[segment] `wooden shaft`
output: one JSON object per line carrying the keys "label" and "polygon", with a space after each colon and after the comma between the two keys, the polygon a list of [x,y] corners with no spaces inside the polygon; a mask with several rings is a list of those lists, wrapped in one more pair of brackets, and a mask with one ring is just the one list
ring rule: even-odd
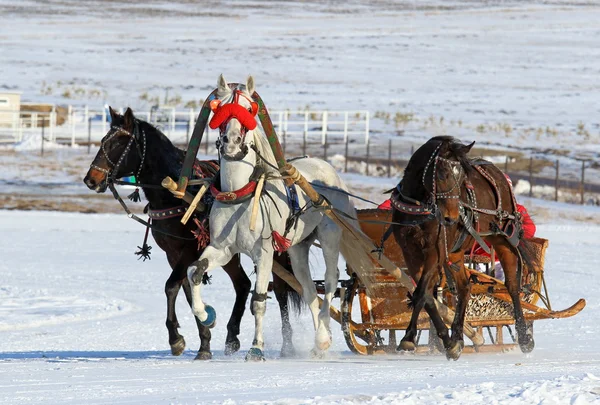
{"label": "wooden shaft", "polygon": [[[178,192],[177,189],[177,183],[173,181],[170,177],[166,177],[161,183],[163,187],[174,193]],[[182,198],[186,203],[191,204],[194,198],[192,194],[188,192],[185,192]],[[202,212],[206,210],[205,205],[201,202],[199,202],[196,207],[196,211]],[[174,184],[174,189],[172,188]]]}
{"label": "wooden shaft", "polygon": [[265,176],[264,174],[260,176],[255,192],[251,215],[250,224],[250,231],[254,231],[256,226],[256,221],[258,213],[258,209],[260,205],[260,199],[265,180]]}
{"label": "wooden shaft", "polygon": [[208,188],[206,184],[203,184],[198,192],[191,202],[189,207],[185,214],[183,216],[181,220],[181,223],[185,225],[195,210],[198,204],[200,203],[201,199],[207,190]]}
{"label": "wooden shaft", "polygon": [[309,198],[315,205],[319,206],[323,204],[324,200],[320,194],[314,190],[314,189],[302,175],[292,164],[286,163],[284,167],[280,169],[281,174],[285,176],[289,176],[292,181],[298,185],[301,189]]}

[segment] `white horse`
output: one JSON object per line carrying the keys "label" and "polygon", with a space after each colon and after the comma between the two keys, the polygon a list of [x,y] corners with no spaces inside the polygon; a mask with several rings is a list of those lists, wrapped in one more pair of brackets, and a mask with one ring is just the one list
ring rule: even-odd
{"label": "white horse", "polygon": [[[255,118],[257,107],[251,97],[255,89],[253,77],[248,77],[246,86],[240,85],[232,90],[221,74],[219,78],[215,115],[218,119],[214,126],[220,126],[218,146],[221,157],[220,164],[220,180],[221,192],[233,192],[247,187],[257,165],[264,171],[267,178],[256,221],[255,232],[250,230],[252,205],[257,195],[241,203],[234,204],[215,201],[210,213],[210,243],[199,259],[188,268],[188,276],[192,287],[193,313],[202,322],[214,322],[214,309],[204,304],[201,298],[201,281],[205,272],[222,266],[229,261],[234,254],[242,253],[251,257],[256,267],[256,282],[250,306],[255,317],[255,333],[252,345],[245,360],[264,360],[263,319],[266,309],[267,288],[271,276],[274,250],[272,237],[275,232],[288,238],[291,245],[288,250],[293,270],[303,289],[303,297],[312,313],[316,333],[313,354],[321,355],[331,346],[330,321],[330,305],[339,279],[338,262],[342,240],[342,230],[322,212],[312,207],[310,200],[298,189],[299,207],[308,207],[294,225],[286,231],[286,223],[293,211],[288,202],[286,187],[277,170],[262,161],[257,152],[273,166],[277,164],[265,134],[256,125]],[[336,208],[355,217],[355,210],[347,195],[334,189],[348,190],[332,166],[323,160],[312,158],[304,158],[293,162],[295,166],[310,183],[329,187],[317,189]],[[320,241],[326,267],[324,300],[320,310],[316,290],[309,268],[309,250],[316,238]],[[221,107],[226,116],[218,111]]]}

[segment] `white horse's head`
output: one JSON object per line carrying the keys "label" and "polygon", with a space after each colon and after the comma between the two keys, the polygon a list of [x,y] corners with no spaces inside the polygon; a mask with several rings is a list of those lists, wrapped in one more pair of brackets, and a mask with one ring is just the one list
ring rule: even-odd
{"label": "white horse's head", "polygon": [[211,105],[214,115],[209,124],[212,129],[219,128],[218,149],[224,159],[231,160],[242,160],[247,154],[249,148],[253,141],[253,132],[257,126],[255,117],[258,111],[258,104],[251,98],[255,88],[253,76],[249,76],[245,86],[240,84],[233,88],[227,83],[223,75],[220,75],[218,81],[217,99],[212,101]]}

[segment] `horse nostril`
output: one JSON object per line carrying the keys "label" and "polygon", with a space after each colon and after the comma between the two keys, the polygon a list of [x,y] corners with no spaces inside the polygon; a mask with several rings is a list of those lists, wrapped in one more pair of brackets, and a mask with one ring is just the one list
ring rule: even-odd
{"label": "horse nostril", "polygon": [[235,139],[234,142],[236,144],[240,144],[242,142],[242,138],[240,137],[239,137]]}
{"label": "horse nostril", "polygon": [[84,179],[84,183],[89,187],[87,188],[93,188],[97,185],[96,181],[92,178],[88,176],[87,175]]}
{"label": "horse nostril", "polygon": [[445,216],[444,218],[444,222],[448,225],[453,225],[455,222],[456,221],[452,218],[448,216]]}
{"label": "horse nostril", "polygon": [[224,136],[223,138],[223,142],[226,143],[230,142],[229,141],[229,140],[228,136]]}

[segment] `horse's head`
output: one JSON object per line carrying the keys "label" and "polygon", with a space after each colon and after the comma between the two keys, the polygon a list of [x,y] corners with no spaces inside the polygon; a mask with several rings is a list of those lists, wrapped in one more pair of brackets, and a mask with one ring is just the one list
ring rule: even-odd
{"label": "horse's head", "polygon": [[91,189],[99,193],[104,192],[108,185],[108,181],[134,174],[138,177],[145,156],[146,148],[145,138],[140,134],[138,121],[129,107],[123,116],[118,114],[109,106],[111,118],[111,128],[103,138],[99,150],[92,163],[83,181]]}
{"label": "horse's head", "polygon": [[217,98],[211,101],[211,108],[215,114],[208,125],[213,129],[219,128],[220,133],[217,143],[217,147],[222,157],[228,160],[240,160],[244,158],[253,139],[252,135],[247,138],[247,134],[253,131],[257,125],[255,118],[258,111],[258,105],[252,98],[255,89],[253,76],[248,77],[246,85],[239,85],[232,89],[221,74],[218,80]]}
{"label": "horse's head", "polygon": [[446,225],[451,225],[459,221],[461,189],[467,173],[471,168],[467,155],[475,142],[465,145],[449,136],[439,136],[431,139],[417,150],[411,158],[406,168],[402,183],[402,192],[419,201],[426,201],[431,205],[436,206],[439,219]]}

